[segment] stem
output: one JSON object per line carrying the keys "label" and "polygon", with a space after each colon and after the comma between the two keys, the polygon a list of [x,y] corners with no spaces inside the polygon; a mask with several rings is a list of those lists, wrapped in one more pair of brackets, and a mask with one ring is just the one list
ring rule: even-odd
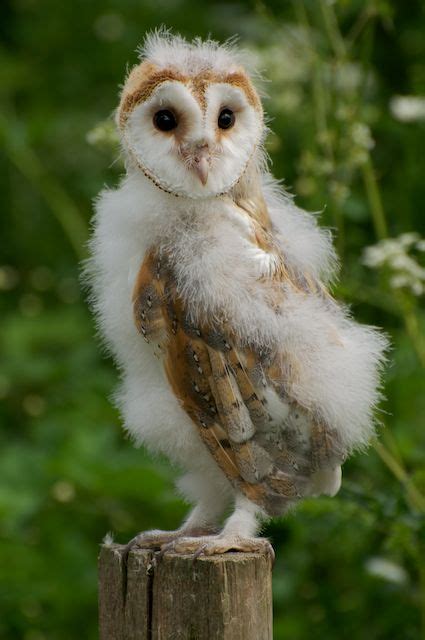
{"label": "stem", "polygon": [[376,13],[374,9],[368,6],[363,11],[358,18],[350,30],[346,38],[346,44],[348,49],[350,49],[363,30],[371,19],[375,17]]}
{"label": "stem", "polygon": [[369,153],[366,162],[363,164],[362,169],[363,178],[368,198],[376,235],[380,239],[387,237],[388,233],[387,225],[385,215],[373,165]]}
{"label": "stem", "polygon": [[396,297],[397,301],[401,309],[401,313],[406,329],[407,333],[410,338],[419,360],[423,367],[425,368],[425,337],[419,325],[418,318],[412,307],[400,291]]}
{"label": "stem", "polygon": [[335,287],[336,292],[351,302],[363,303],[381,310],[388,314],[398,318],[405,318],[398,305],[394,305],[394,299],[390,294],[386,294],[381,290],[377,288],[367,286],[350,279],[346,275],[344,281],[338,283]]}
{"label": "stem", "polygon": [[[362,167],[363,176],[375,230],[378,239],[384,239],[388,234],[387,225],[381,197],[376,178],[375,173],[370,155],[368,155],[367,161]],[[407,304],[403,295],[394,294],[398,305],[401,309],[401,313],[407,333],[411,340],[413,347],[422,366],[425,368],[425,338],[419,326],[418,318],[410,304]]]}
{"label": "stem", "polygon": [[416,510],[422,513],[425,513],[425,498],[412,482],[407,472],[400,462],[398,462],[394,456],[390,452],[381,442],[376,441],[372,444],[375,450],[381,459],[396,478],[404,487],[406,492],[406,497],[411,506]]}
{"label": "stem", "polygon": [[337,19],[333,9],[325,0],[320,0],[320,6],[326,30],[331,44],[337,59],[342,60],[346,55],[346,48],[344,40],[339,29]]}
{"label": "stem", "polygon": [[[294,0],[293,5],[298,21],[302,24],[306,31],[312,59],[313,79],[312,87],[313,99],[315,106],[314,113],[316,129],[319,139],[319,143],[323,148],[324,155],[331,165],[334,173],[335,163],[335,155],[333,145],[328,135],[329,129],[327,115],[329,109],[327,106],[327,93],[322,80],[320,56],[318,55],[310,38],[310,32],[311,28],[305,8],[304,3]],[[330,208],[334,224],[337,230],[336,241],[339,255],[342,256],[344,251],[344,219],[341,214],[340,205],[332,196]]]}

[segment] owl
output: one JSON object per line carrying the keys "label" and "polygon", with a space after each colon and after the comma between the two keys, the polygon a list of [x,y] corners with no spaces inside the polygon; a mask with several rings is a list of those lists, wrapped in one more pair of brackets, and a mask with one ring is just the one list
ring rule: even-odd
{"label": "owl", "polygon": [[116,190],[104,189],[97,200],[89,266],[94,304],[101,330],[121,372],[121,384],[116,398],[128,431],[136,443],[167,456],[183,472],[177,488],[192,507],[183,524],[174,531],[153,530],[137,535],[128,545],[194,555],[263,550],[273,554],[269,541],[258,534],[265,519],[284,514],[306,496],[335,495],[341,486],[341,465],[354,450],[364,447],[374,433],[374,409],[380,397],[379,380],[387,340],[376,328],[355,324],[347,310],[332,297],[328,288],[338,265],[329,232],[319,227],[314,216],[298,208],[268,171],[264,145],[267,129],[261,100],[244,54],[233,45],[195,39],[192,43],[163,29],[146,36],[139,64],[131,70],[123,87],[116,117],[127,172]]}

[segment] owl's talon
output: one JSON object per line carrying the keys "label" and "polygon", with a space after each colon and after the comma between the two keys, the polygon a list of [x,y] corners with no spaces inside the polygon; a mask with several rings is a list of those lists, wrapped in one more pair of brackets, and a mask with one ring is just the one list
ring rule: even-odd
{"label": "owl's talon", "polygon": [[126,545],[123,552],[122,557],[125,566],[127,566],[129,553],[130,553],[135,546],[137,546],[138,539],[139,539],[141,534],[138,534],[129,541]]}
{"label": "owl's talon", "polygon": [[222,554],[233,551],[238,552],[265,552],[270,559],[272,566],[275,559],[275,554],[272,546],[268,540],[263,538],[257,538],[243,537],[232,535],[224,535],[205,536],[201,538],[189,537],[183,537],[178,538],[172,542],[162,546],[160,553],[161,557],[168,552],[175,553],[181,555],[193,555],[193,563],[202,556],[208,556]]}
{"label": "owl's talon", "polygon": [[216,528],[212,526],[204,526],[202,527],[196,527],[184,528],[172,531],[154,530],[139,533],[128,542],[123,551],[123,562],[127,565],[129,553],[135,548],[145,549],[159,552],[154,555],[160,560],[164,552],[163,549],[167,550],[171,550],[175,541],[184,536],[191,536],[195,538],[199,536],[204,536],[215,532]]}
{"label": "owl's talon", "polygon": [[205,549],[207,548],[207,544],[203,544],[193,555],[193,561],[192,559],[193,565],[197,559],[202,555],[205,553]]}
{"label": "owl's talon", "polygon": [[170,551],[174,551],[175,541],[171,541],[161,546],[161,548],[157,553],[157,557],[159,561],[163,559],[164,554]]}
{"label": "owl's talon", "polygon": [[271,566],[273,567],[275,562],[275,552],[272,545],[267,541],[268,542],[268,546],[266,548],[267,554],[271,562]]}

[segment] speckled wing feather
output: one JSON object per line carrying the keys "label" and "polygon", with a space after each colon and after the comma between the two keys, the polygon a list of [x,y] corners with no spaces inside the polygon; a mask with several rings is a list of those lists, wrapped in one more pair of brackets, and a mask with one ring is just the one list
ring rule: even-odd
{"label": "speckled wing feather", "polygon": [[[202,439],[217,463],[232,483],[270,515],[281,514],[292,502],[309,493],[310,478],[316,470],[335,467],[344,457],[336,434],[322,424],[315,422],[309,413],[286,395],[284,373],[275,355],[267,351],[240,345],[235,334],[225,321],[206,319],[195,326],[178,293],[172,268],[166,256],[154,247],[147,254],[139,272],[134,291],[134,315],[137,328],[163,360],[166,374],[175,395],[196,426]],[[267,407],[264,391],[271,387],[288,406],[287,414],[280,425],[273,423]],[[256,232],[256,243],[267,243],[267,229],[258,222]],[[288,277],[287,269],[282,268],[279,277]],[[310,286],[304,282],[293,282],[296,287]],[[314,291],[318,291],[319,285],[314,284]]]}

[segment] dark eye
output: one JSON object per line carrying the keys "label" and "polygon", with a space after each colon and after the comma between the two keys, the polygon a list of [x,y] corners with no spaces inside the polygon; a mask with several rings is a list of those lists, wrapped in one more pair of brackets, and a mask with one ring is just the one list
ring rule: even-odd
{"label": "dark eye", "polygon": [[170,131],[177,127],[177,121],[174,114],[169,110],[161,110],[156,112],[153,119],[155,127],[162,131]]}
{"label": "dark eye", "polygon": [[223,129],[227,129],[231,128],[234,124],[235,120],[235,117],[234,112],[227,108],[224,108],[220,113],[218,119],[218,124],[219,128]]}

